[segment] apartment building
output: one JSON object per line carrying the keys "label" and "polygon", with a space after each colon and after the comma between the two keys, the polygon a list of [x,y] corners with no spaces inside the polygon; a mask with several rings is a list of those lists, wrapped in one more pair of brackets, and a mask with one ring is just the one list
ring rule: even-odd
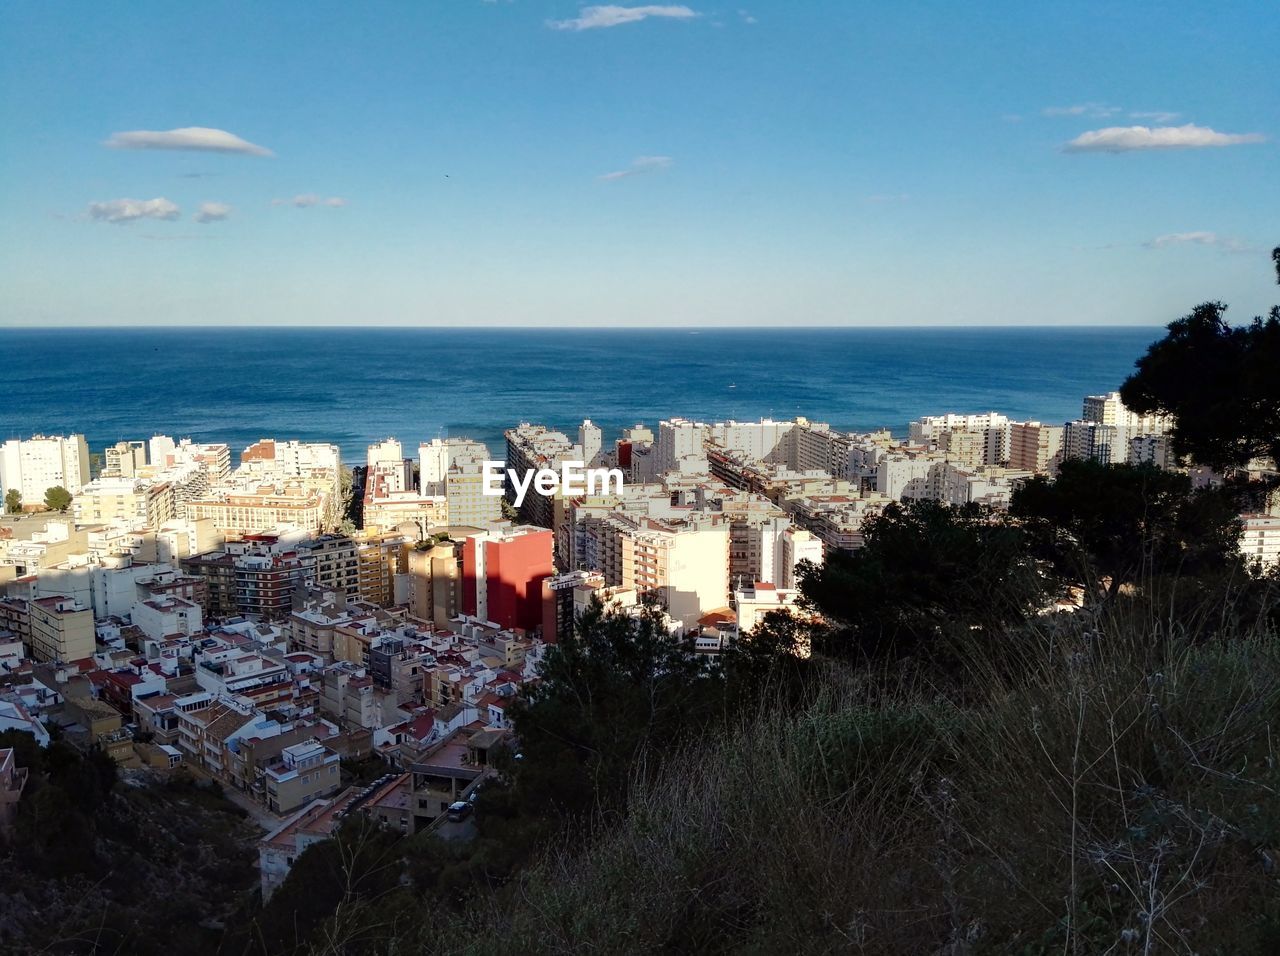
{"label": "apartment building", "polygon": [[708,425],[679,418],[660,421],[654,451],[655,460],[653,466],[654,473],[659,475],[671,472],[687,474],[709,474],[705,451],[705,446],[710,430]]}
{"label": "apartment building", "polygon": [[[791,460],[791,436],[795,423],[791,421],[775,421],[771,419],[763,419],[756,422],[738,422],[733,420],[716,423],[706,427],[704,434],[705,441],[753,461],[786,464]],[[684,426],[675,426],[676,432],[672,434],[673,452],[676,458],[681,456],[698,427],[688,430],[691,436],[686,439]],[[661,424],[659,441],[661,446]]]}
{"label": "apartment building", "polygon": [[412,462],[404,457],[402,445],[396,438],[390,437],[383,441],[368,445],[366,460],[366,466],[370,477],[375,473],[382,475],[386,486],[390,491],[410,491],[414,489]]}
{"label": "apartment building", "polygon": [[355,535],[357,570],[357,593],[360,600],[382,607],[390,607],[406,600],[408,595],[399,593],[408,586],[405,579],[408,569],[408,542],[403,534],[396,532],[375,532],[367,529]]}
{"label": "apartment building", "polygon": [[391,533],[410,528],[419,536],[423,537],[449,524],[446,496],[425,496],[414,491],[392,492],[380,488],[375,484],[366,487],[377,490],[372,494],[367,494],[363,507],[363,530],[378,533]]}
{"label": "apartment building", "polygon": [[420,546],[407,551],[409,613],[419,620],[429,622],[439,629],[447,629],[451,620],[461,612],[462,572],[462,543],[446,539],[426,547]]}
{"label": "apartment building", "polygon": [[1171,430],[1173,422],[1169,416],[1151,415],[1141,415],[1126,407],[1118,391],[1102,395],[1086,396],[1083,401],[1081,420],[1088,422],[1093,422],[1126,430],[1130,435],[1143,434],[1163,434]]}
{"label": "apartment building", "polygon": [[131,476],[127,477],[100,477],[85,485],[72,503],[76,522],[82,524],[101,524],[119,522],[155,528],[177,517],[176,501],[173,486],[165,482],[156,482]]}
{"label": "apartment building", "polygon": [[213,498],[188,502],[186,508],[188,518],[195,520],[209,518],[218,532],[231,537],[241,537],[287,528],[316,533],[326,526],[326,516],[332,504],[322,493],[295,483],[265,485],[235,493],[225,493]]}
{"label": "apartment building", "polygon": [[140,629],[145,636],[153,640],[160,641],[176,636],[190,637],[201,632],[203,628],[202,612],[199,604],[174,596],[165,596],[138,601],[132,606],[130,618],[132,624]]}
{"label": "apartment building", "polygon": [[339,755],[316,739],[285,748],[278,759],[265,767],[263,773],[267,808],[273,813],[282,814],[292,812],[314,800],[334,793],[340,788]]}
{"label": "apartment building", "polygon": [[[506,468],[518,475],[544,468],[557,469],[562,461],[582,461],[582,448],[571,441],[563,432],[549,430],[544,426],[522,422],[515,428],[506,431]],[[554,522],[554,496],[531,493],[526,495],[519,509],[519,519],[522,524],[551,529]],[[515,489],[508,476],[506,487],[506,499],[514,505]]]}
{"label": "apartment building", "polygon": [[28,603],[30,644],[33,659],[40,662],[64,663],[92,658],[95,650],[95,637],[93,613],[90,607],[64,597],[51,596],[36,599]]}
{"label": "apartment building", "polygon": [[692,628],[704,612],[727,605],[729,584],[729,523],[720,518],[699,523],[665,522],[646,517],[617,514],[602,521],[602,571],[607,585],[633,589],[642,597],[653,597],[685,628]]}
{"label": "apartment building", "polygon": [[1029,471],[1039,474],[1049,473],[1056,465],[1061,456],[1064,430],[1062,426],[1046,425],[1038,421],[1011,422],[1008,463],[1010,468]]}
{"label": "apartment building", "polygon": [[801,595],[797,589],[781,588],[769,583],[757,582],[743,587],[735,588],[733,594],[733,606],[736,612],[738,633],[745,636],[756,627],[767,614],[777,611],[791,611],[800,599]]}
{"label": "apartment building", "polygon": [[346,607],[346,601],[340,597],[334,598],[323,592],[312,592],[312,598],[304,602],[303,606],[292,611],[289,620],[289,648],[296,650],[302,650],[318,655],[327,662],[334,659],[334,639],[336,628],[351,623],[351,616]]}
{"label": "apartment building", "polygon": [[314,563],[313,585],[319,590],[349,597],[360,596],[360,575],[357,542],[346,534],[322,534],[299,544],[299,550],[306,552]]}
{"label": "apartment building", "polygon": [[1250,513],[1241,516],[1242,530],[1240,549],[1248,562],[1258,564],[1264,569],[1280,567],[1280,515]]}
{"label": "apartment building", "polygon": [[42,504],[46,491],[53,487],[63,487],[75,496],[90,479],[88,449],[83,435],[74,434],[67,437],[36,435],[27,440],[11,439],[0,445],[0,493],[16,489],[21,495],[23,504],[28,506]]}
{"label": "apartment building", "polygon": [[509,628],[516,627],[532,631],[542,626],[542,581],[553,574],[553,533],[545,528],[530,526],[506,526],[470,535],[463,542],[462,613]]}

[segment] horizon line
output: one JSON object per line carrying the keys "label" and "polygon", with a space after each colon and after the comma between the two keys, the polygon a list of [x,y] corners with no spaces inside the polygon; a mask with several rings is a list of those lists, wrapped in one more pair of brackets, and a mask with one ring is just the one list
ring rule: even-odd
{"label": "horizon line", "polygon": [[0,325],[0,331],[149,331],[198,330],[237,331],[266,329],[331,330],[355,331],[384,330],[454,331],[593,332],[682,331],[694,333],[704,331],[843,331],[866,330],[914,330],[1097,329],[1158,329],[1167,327],[1168,323],[1085,324],[1065,323],[969,324],[936,323],[833,325],[606,325],[598,326],[576,325],[489,325],[327,324],[281,323],[224,324],[199,323],[195,324],[75,325],[23,324]]}

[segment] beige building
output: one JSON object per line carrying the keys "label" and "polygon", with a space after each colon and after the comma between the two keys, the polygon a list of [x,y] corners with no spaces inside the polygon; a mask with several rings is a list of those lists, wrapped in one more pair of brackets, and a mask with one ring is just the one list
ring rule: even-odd
{"label": "beige building", "polygon": [[319,655],[327,661],[333,661],[335,628],[350,623],[351,618],[345,609],[345,602],[340,601],[319,601],[304,608],[293,611],[289,619],[290,637],[289,645],[291,649],[307,651]]}
{"label": "beige building", "polygon": [[340,785],[339,755],[318,741],[312,740],[284,748],[278,760],[264,767],[264,779],[266,803],[269,810],[278,814],[289,813],[316,799],[336,792]]}
{"label": "beige building", "polygon": [[799,590],[778,588],[771,584],[757,582],[734,591],[733,597],[739,633],[745,635],[757,626],[767,613],[775,611],[792,609],[801,596]]}
{"label": "beige building", "polygon": [[959,428],[943,430],[937,441],[938,450],[944,455],[947,461],[974,467],[984,464],[988,442],[986,430]]}
{"label": "beige building", "polygon": [[14,576],[37,575],[40,571],[65,563],[74,556],[86,553],[89,549],[89,536],[86,530],[77,528],[70,517],[48,520],[43,530],[32,532],[28,538],[6,541],[0,540],[0,567],[12,567]]}
{"label": "beige building", "polygon": [[667,523],[644,517],[635,517],[619,514],[606,519],[600,526],[602,569],[606,583],[612,586],[635,589],[639,595],[657,597],[671,616],[686,628],[694,626],[705,611],[725,606],[728,599],[729,577],[729,523],[721,521],[699,524]]}
{"label": "beige building", "polygon": [[459,614],[460,592],[462,578],[459,546],[454,541],[445,541],[424,549],[413,548],[407,552],[409,584],[409,612],[414,618],[432,623],[436,628],[447,629],[450,621]]}
{"label": "beige building", "polygon": [[28,604],[31,651],[33,658],[41,662],[68,662],[91,658],[95,650],[95,639],[93,614],[90,608],[67,598],[54,596],[35,599]]}
{"label": "beige building", "polygon": [[446,496],[421,495],[414,491],[385,491],[377,496],[366,496],[363,511],[363,523],[366,531],[379,532],[392,532],[404,525],[417,526],[419,535],[426,535],[434,528],[446,526],[449,522]]}
{"label": "beige building", "polygon": [[447,523],[486,529],[494,523],[503,520],[500,496],[487,495],[483,493],[483,477],[479,463],[473,466],[467,463],[458,463],[452,467],[446,479]]}
{"label": "beige building", "polygon": [[81,524],[102,524],[119,522],[144,524],[150,528],[158,527],[176,517],[176,507],[173,487],[164,482],[155,483],[130,477],[102,477],[91,482],[75,497],[73,505],[76,521]]}
{"label": "beige building", "polygon": [[1040,473],[1048,473],[1059,458],[1062,450],[1063,427],[1046,425],[1036,421],[1012,423],[1010,431],[1009,467]]}
{"label": "beige building", "polygon": [[237,537],[272,531],[286,526],[306,531],[320,531],[323,526],[325,507],[324,495],[293,484],[284,486],[266,485],[253,492],[233,494],[187,503],[187,515],[190,520],[211,519],[214,527],[221,534]]}
{"label": "beige building", "polygon": [[104,450],[102,477],[117,477],[132,478],[147,466],[147,444],[143,442],[120,441]]}
{"label": "beige building", "polygon": [[408,568],[408,544],[403,535],[395,532],[372,532],[365,530],[355,535],[357,578],[357,592],[360,600],[388,608],[396,603],[395,585],[397,576],[407,573]]}

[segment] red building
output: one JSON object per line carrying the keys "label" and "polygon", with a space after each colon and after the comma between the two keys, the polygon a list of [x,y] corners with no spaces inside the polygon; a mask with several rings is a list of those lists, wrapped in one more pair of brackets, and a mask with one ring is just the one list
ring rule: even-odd
{"label": "red building", "polygon": [[461,612],[499,625],[504,628],[520,628],[530,631],[540,628],[543,622],[543,580],[553,575],[553,531],[529,525],[475,534],[464,539]]}

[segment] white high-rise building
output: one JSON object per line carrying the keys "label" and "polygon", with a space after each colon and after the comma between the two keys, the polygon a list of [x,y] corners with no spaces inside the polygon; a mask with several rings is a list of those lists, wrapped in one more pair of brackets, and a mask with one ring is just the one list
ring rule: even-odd
{"label": "white high-rise building", "polygon": [[1242,533],[1239,547],[1248,562],[1260,564],[1264,568],[1272,568],[1280,566],[1280,515],[1260,513],[1241,515]]}
{"label": "white high-rise building", "polygon": [[585,419],[579,428],[579,444],[582,450],[583,460],[589,468],[599,465],[600,461],[602,444],[602,433],[600,428],[592,423],[589,419]]}
{"label": "white high-rise building", "polygon": [[370,476],[377,472],[383,476],[383,487],[390,492],[412,491],[412,463],[403,457],[403,450],[400,442],[394,438],[389,438],[381,442],[369,445],[367,451],[367,464]]}
{"label": "white high-rise building", "polygon": [[230,473],[231,454],[229,446],[225,443],[195,444],[187,437],[176,443],[170,436],[156,435],[149,440],[149,465],[160,471],[176,466],[195,465],[207,475],[209,483],[215,484],[224,480]]}
{"label": "white high-rise building", "polygon": [[1125,406],[1118,391],[1103,395],[1088,396],[1083,400],[1082,420],[1125,429],[1129,437],[1136,435],[1156,435],[1163,434],[1170,430],[1172,423],[1170,417],[1157,415],[1140,415],[1132,411]]}
{"label": "white high-rise building", "polygon": [[791,421],[778,422],[768,418],[757,422],[718,422],[711,426],[707,433],[710,440],[724,449],[735,452],[748,459],[761,462],[779,461],[785,463],[790,459],[790,444],[789,437],[796,423]]}
{"label": "white high-rise building", "polygon": [[23,503],[28,505],[41,503],[48,489],[59,486],[76,495],[89,480],[88,448],[83,435],[74,434],[68,437],[36,435],[27,440],[9,440],[0,447],[0,490],[6,492],[14,488],[21,494]]}
{"label": "white high-rise building", "polygon": [[175,454],[177,446],[170,436],[156,435],[148,441],[148,460],[150,464],[162,467],[178,463]]}
{"label": "white high-rise building", "polygon": [[398,465],[403,462],[404,457],[401,443],[392,436],[383,441],[369,445],[367,451],[367,465],[371,468],[379,464]]}
{"label": "white high-rise building", "polygon": [[425,495],[446,495],[446,478],[454,461],[460,459],[483,461],[489,458],[489,450],[483,442],[462,438],[435,439],[419,445],[420,473],[419,477],[420,491]]}
{"label": "white high-rise building", "polygon": [[708,471],[703,443],[708,433],[708,425],[677,418],[660,422],[656,445],[656,457],[655,470],[657,474],[675,471],[694,473],[698,471],[695,462],[702,461],[702,474]]}
{"label": "white high-rise building", "polygon": [[994,412],[967,415],[950,413],[937,416],[926,416],[909,424],[909,439],[912,444],[936,445],[942,447],[953,444],[967,434],[973,437],[974,450],[963,456],[969,464],[998,464],[1009,459],[1011,422],[1005,415]]}
{"label": "white high-rise building", "polygon": [[1062,458],[1067,459],[1094,460],[1103,464],[1121,464],[1127,461],[1129,450],[1129,431],[1127,427],[1093,421],[1076,421],[1065,423],[1062,442]]}
{"label": "white high-rise building", "polygon": [[805,560],[819,567],[824,563],[824,549],[822,540],[808,530],[791,526],[782,533],[779,543],[778,568],[774,583],[781,588],[789,589],[798,587],[797,567]]}
{"label": "white high-rise building", "polygon": [[903,501],[929,498],[928,482],[931,470],[934,465],[944,460],[942,455],[934,453],[901,453],[885,454],[878,460],[875,490],[882,495]]}

